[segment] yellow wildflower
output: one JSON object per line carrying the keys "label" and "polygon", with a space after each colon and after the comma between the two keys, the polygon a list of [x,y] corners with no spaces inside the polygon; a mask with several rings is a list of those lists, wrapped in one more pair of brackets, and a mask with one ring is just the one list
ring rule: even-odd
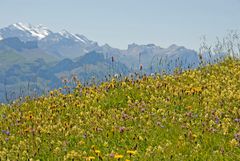
{"label": "yellow wildflower", "polygon": [[123,155],[117,154],[115,154],[114,157],[115,159],[119,159],[123,158]]}
{"label": "yellow wildflower", "polygon": [[230,142],[230,144],[233,148],[234,147],[238,145],[238,141],[236,139],[232,139]]}
{"label": "yellow wildflower", "polygon": [[100,150],[95,150],[96,155],[97,154],[100,154]]}
{"label": "yellow wildflower", "polygon": [[138,151],[128,150],[127,153],[133,155],[135,155],[137,152]]}

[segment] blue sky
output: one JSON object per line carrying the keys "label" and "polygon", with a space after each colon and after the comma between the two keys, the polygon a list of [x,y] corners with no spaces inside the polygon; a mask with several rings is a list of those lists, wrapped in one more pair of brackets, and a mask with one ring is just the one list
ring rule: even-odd
{"label": "blue sky", "polygon": [[43,24],[56,32],[65,29],[71,32],[83,34],[90,39],[99,42],[101,45],[107,43],[112,46],[123,49],[127,48],[127,45],[134,42],[140,44],[144,44],[153,43],[163,47],[167,47],[172,44],[182,45],[192,49],[199,49],[200,39],[205,34],[210,43],[214,41],[216,36],[222,37],[226,34],[228,30],[234,29],[240,29],[240,0],[0,0],[0,28],[16,22],[21,22],[35,24]]}

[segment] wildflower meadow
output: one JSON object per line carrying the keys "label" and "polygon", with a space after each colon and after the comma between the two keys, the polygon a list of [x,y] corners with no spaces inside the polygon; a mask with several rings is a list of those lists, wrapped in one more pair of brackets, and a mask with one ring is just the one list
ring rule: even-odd
{"label": "wildflower meadow", "polygon": [[100,85],[84,86],[79,82],[71,92],[67,86],[53,91],[47,95],[32,99],[27,97],[24,101],[18,100],[10,104],[0,105],[0,160],[69,160],[86,160],[90,161],[101,160],[135,161],[140,160],[146,161],[157,160],[240,160],[240,61],[232,58],[226,58],[225,60],[216,64],[210,64],[200,68],[181,72],[177,71],[173,75],[157,74],[149,76],[141,75],[137,78],[127,77],[120,80],[115,78]]}

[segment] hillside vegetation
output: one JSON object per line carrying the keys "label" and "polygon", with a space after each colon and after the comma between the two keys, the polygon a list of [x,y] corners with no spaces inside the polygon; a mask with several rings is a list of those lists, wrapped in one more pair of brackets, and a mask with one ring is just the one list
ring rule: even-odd
{"label": "hillside vegetation", "polygon": [[240,60],[227,59],[221,63],[181,73],[177,72],[173,75],[143,77],[138,79],[127,78],[121,81],[114,79],[99,86],[83,87],[79,82],[74,91],[66,95],[62,94],[68,92],[68,87],[50,92],[48,96],[43,96],[34,100],[18,101],[10,105],[1,105],[0,110],[0,160],[25,160],[29,159],[36,160],[130,160],[200,160],[240,160]]}

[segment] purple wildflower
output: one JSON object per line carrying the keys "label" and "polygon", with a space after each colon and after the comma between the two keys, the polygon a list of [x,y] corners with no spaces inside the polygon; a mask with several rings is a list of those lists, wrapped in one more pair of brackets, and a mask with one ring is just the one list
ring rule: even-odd
{"label": "purple wildflower", "polygon": [[7,135],[10,135],[10,132],[7,130],[2,130],[2,134],[3,133]]}
{"label": "purple wildflower", "polygon": [[234,121],[240,123],[240,119],[239,118],[235,118],[237,119],[234,119]]}

